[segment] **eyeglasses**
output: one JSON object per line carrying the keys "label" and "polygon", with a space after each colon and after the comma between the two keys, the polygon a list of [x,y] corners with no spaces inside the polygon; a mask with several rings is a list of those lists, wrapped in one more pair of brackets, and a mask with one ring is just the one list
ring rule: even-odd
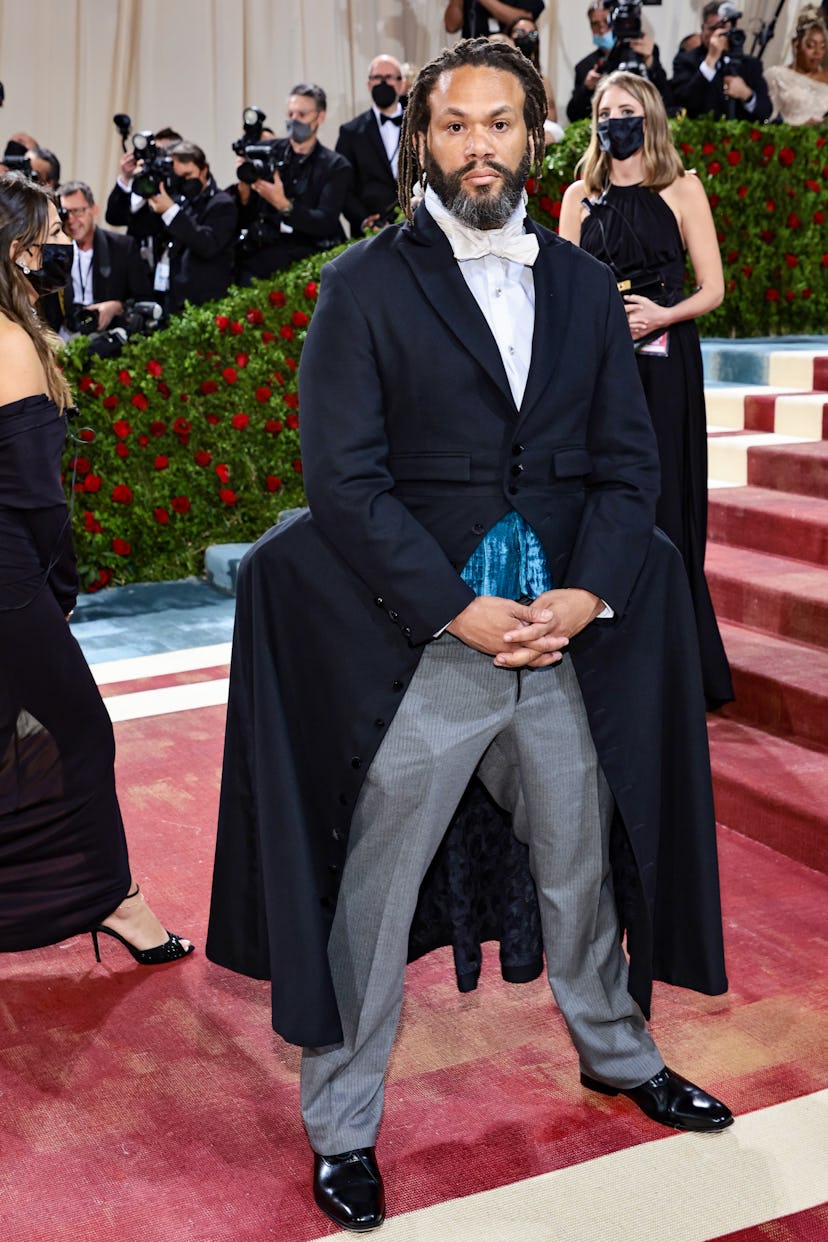
{"label": "eyeglasses", "polygon": [[375,74],[369,76],[368,81],[373,84],[397,82],[401,81],[402,79],[401,75],[385,74]]}
{"label": "eyeglasses", "polygon": [[61,214],[62,218],[68,218],[81,216],[87,213],[91,210],[90,205],[80,207],[64,208],[61,209]]}

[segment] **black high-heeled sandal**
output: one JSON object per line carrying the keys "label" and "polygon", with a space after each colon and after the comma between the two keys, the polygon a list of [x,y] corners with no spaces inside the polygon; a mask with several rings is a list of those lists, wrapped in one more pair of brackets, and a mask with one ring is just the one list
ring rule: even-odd
{"label": "black high-heeled sandal", "polygon": [[[99,923],[90,928],[97,963],[101,962],[98,940],[98,934],[102,933],[111,936],[123,944],[139,964],[151,966],[175,961],[185,957],[194,951],[195,946],[191,944],[186,948],[178,935],[168,932],[168,941],[147,950],[139,950],[114,929]],[[125,900],[137,896],[141,887],[136,883],[135,891],[127,894]]]}

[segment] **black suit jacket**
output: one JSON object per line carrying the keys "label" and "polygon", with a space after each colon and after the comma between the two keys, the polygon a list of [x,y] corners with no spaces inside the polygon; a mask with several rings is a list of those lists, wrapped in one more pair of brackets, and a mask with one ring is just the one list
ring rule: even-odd
{"label": "black suit jacket", "polygon": [[164,229],[170,242],[170,284],[167,301],[167,311],[174,313],[182,309],[186,300],[195,305],[224,296],[231,279],[237,227],[237,206],[226,192],[218,190],[212,177],[207,186],[194,201],[185,205]]}
{"label": "black suit jacket", "polygon": [[[567,117],[571,122],[591,118],[593,92],[589,91],[585,85],[585,79],[590,70],[599,65],[606,74],[619,66],[621,54],[618,44],[610,52],[596,49],[576,64],[575,69],[573,91],[567,106]],[[648,71],[649,79],[661,95],[666,107],[671,105],[671,93],[666,73],[660,61],[658,45],[653,49],[653,65]]]}
{"label": "black suit jacket", "polygon": [[[464,0],[463,13],[462,38],[486,36],[490,33],[490,24],[491,16],[487,9],[475,0]],[[503,0],[506,4],[518,10],[524,10],[531,13],[536,22],[545,8],[545,0]],[[507,28],[501,22],[501,30]]]}
{"label": "black suit jacket", "polygon": [[397,184],[380,133],[380,127],[373,110],[369,109],[340,127],[336,151],[350,162],[353,172],[352,184],[345,201],[344,213],[353,237],[362,236],[361,223],[368,215],[383,212],[394,204],[397,198]]}
{"label": "black suit jacket", "polygon": [[[274,1025],[287,1039],[314,1046],[342,1038],[325,953],[351,819],[361,784],[417,664],[423,645],[473,598],[458,572],[487,530],[513,507],[529,521],[543,542],[556,585],[585,586],[614,605],[616,621],[592,623],[570,646],[601,762],[617,800],[624,846],[614,862],[616,901],[631,901],[622,917],[632,958],[630,989],[646,1010],[652,975],[715,992],[724,986],[713,813],[699,664],[686,576],[675,548],[651,532],[659,477],[657,452],[620,298],[607,268],[529,221],[538,238],[532,363],[520,410],[514,402],[496,344],[442,233],[422,206],[413,227],[389,228],[326,265],[300,366],[304,476],[312,512],[268,533],[243,560],[240,575],[208,956],[238,971],[272,979]],[[467,867],[465,880],[486,871],[496,889],[509,888],[487,844]],[[516,963],[515,978],[530,978],[539,968],[537,947]],[[432,925],[415,952],[447,941]],[[452,915],[452,885],[438,890],[437,905]],[[525,929],[529,905],[520,901],[516,922]]]}
{"label": "black suit jacket", "polygon": [[[712,113],[715,118],[728,118],[728,100],[724,97],[723,82],[725,72],[720,70],[711,83],[700,71],[700,66],[706,56],[706,49],[702,46],[687,52],[681,52],[674,58],[671,88],[674,105],[686,109],[688,116],[693,118]],[[733,119],[750,120],[761,123],[770,119],[772,108],[760,61],[752,56],[744,56],[739,75],[756,95],[756,105],[753,111],[748,111],[741,100],[734,100]]]}

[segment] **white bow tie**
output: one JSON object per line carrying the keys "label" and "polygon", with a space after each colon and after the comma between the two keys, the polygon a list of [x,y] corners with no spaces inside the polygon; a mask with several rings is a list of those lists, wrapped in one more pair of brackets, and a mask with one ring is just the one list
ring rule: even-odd
{"label": "white bow tie", "polygon": [[538,239],[534,233],[521,233],[504,236],[497,230],[473,230],[460,226],[445,229],[449,241],[452,246],[454,257],[459,261],[481,258],[488,254],[525,265],[532,266],[536,261],[539,251]]}

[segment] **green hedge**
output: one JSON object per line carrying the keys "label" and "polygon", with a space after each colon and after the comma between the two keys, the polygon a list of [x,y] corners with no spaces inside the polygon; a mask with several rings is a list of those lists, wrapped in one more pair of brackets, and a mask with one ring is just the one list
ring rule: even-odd
{"label": "green hedge", "polygon": [[[274,522],[280,510],[304,503],[298,431],[299,409],[296,368],[328,252],[248,289],[233,289],[222,302],[188,310],[163,331],[130,341],[118,360],[89,359],[82,338],[68,345],[65,364],[84,426],[74,483],[74,527],[83,587],[93,591],[109,584],[177,578],[202,571],[204,550],[211,543],[253,540]],[[814,129],[680,120],[672,124],[686,163],[703,177],[714,210],[723,256],[727,292],[724,305],[701,322],[706,335],[739,336],[824,332],[828,318],[828,243],[824,226],[828,200],[828,163],[823,132]],[[556,228],[561,196],[588,141],[589,124],[578,123],[547,154],[542,176],[530,183],[530,213],[543,224]],[[71,463],[67,465],[66,484],[72,488]]]}

